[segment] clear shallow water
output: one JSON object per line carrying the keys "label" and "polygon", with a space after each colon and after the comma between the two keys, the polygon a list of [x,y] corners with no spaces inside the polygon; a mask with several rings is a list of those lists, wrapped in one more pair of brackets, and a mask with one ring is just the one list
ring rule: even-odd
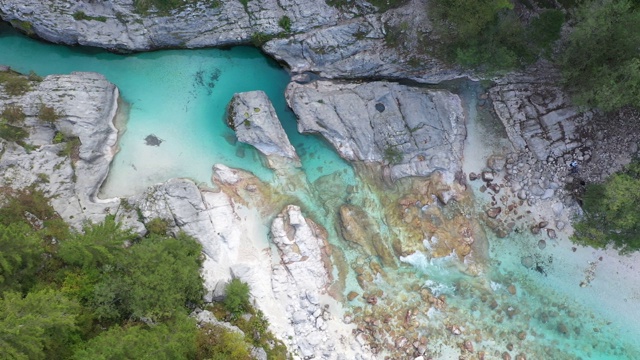
{"label": "clear shallow water", "polygon": [[[264,180],[274,181],[274,174],[262,165],[259,156],[251,147],[235,142],[233,133],[223,122],[226,105],[235,92],[261,89],[269,95],[293,144],[301,157],[304,173],[310,186],[296,191],[306,211],[327,228],[334,244],[340,245],[335,229],[337,207],[346,202],[362,205],[376,220],[385,239],[395,231],[383,224],[382,205],[374,190],[357,180],[351,167],[339,158],[326,143],[317,138],[298,134],[294,117],[286,107],[283,94],[289,75],[254,49],[241,47],[230,50],[176,50],[121,56],[93,49],[75,48],[46,44],[20,36],[5,26],[0,26],[0,62],[23,72],[33,70],[42,75],[80,71],[99,71],[119,87],[122,95],[131,105],[130,116],[108,179],[103,188],[103,196],[124,196],[172,177],[187,177],[209,185],[212,165],[218,162],[251,171]],[[525,239],[511,237],[506,239],[491,239],[491,268],[484,276],[472,277],[461,273],[452,258],[437,260],[416,256],[405,260],[412,265],[389,273],[388,279],[375,282],[401,305],[411,303],[425,308],[418,295],[406,289],[416,284],[432,289],[433,294],[446,294],[448,306],[459,310],[445,313],[429,310],[420,318],[420,333],[429,334],[435,347],[439,342],[454,348],[461,338],[437,335],[447,332],[442,325],[453,321],[483,335],[483,340],[477,342],[476,348],[495,347],[503,350],[509,341],[516,345],[512,357],[521,350],[537,359],[556,359],[551,354],[562,354],[565,359],[634,359],[638,349],[621,348],[632,343],[637,333],[624,331],[619,322],[609,325],[605,310],[594,314],[584,307],[585,301],[576,301],[581,295],[561,290],[567,282],[557,281],[552,274],[546,278],[519,265]],[[152,133],[164,141],[159,147],[145,145],[144,138]],[[355,263],[360,255],[347,247],[344,255],[350,265]],[[360,291],[352,271],[346,278],[347,287]],[[522,345],[517,342],[516,333],[527,331],[527,341]],[[515,297],[505,290],[511,284],[517,285],[518,293]],[[569,334],[559,332],[560,321],[567,327]],[[519,310],[517,314],[508,316],[510,306]],[[492,309],[491,298],[499,304],[498,310]],[[348,190],[348,185],[356,185],[355,191]],[[450,359],[444,352],[440,359]]]}
{"label": "clear shallow water", "polygon": [[[120,88],[121,95],[130,105],[129,120],[119,142],[119,150],[101,194],[106,197],[131,195],[151,185],[175,177],[185,177],[210,185],[212,164],[221,163],[248,170],[267,182],[273,178],[272,171],[263,166],[257,152],[250,146],[235,142],[235,134],[225,123],[224,118],[227,105],[234,93],[261,89],[268,94],[292,142],[298,151],[311,181],[336,171],[350,171],[350,167],[317,137],[297,134],[295,118],[287,108],[283,94],[289,79],[288,73],[254,48],[238,47],[227,50],[214,49],[192,50],[170,50],[122,56],[88,48],[75,48],[44,43],[23,37],[5,25],[0,25],[0,62],[22,72],[34,71],[40,75],[61,74],[77,71],[92,71],[101,73]],[[150,133],[164,141],[159,146],[148,146],[144,140]]]}

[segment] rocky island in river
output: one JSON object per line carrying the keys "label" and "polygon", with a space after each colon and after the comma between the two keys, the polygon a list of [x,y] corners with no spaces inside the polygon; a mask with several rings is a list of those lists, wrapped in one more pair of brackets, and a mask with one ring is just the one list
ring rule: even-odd
{"label": "rocky island in river", "polygon": [[[224,358],[367,359],[634,359],[640,355],[636,342],[640,327],[636,309],[640,284],[633,268],[638,255],[621,256],[612,248],[596,249],[571,243],[574,222],[584,213],[580,205],[586,184],[601,181],[637,157],[640,122],[633,107],[610,113],[576,104],[563,84],[563,74],[556,62],[542,56],[502,72],[449,60],[433,43],[445,40],[429,10],[437,13],[437,4],[421,0],[381,2],[267,1],[187,1],[178,5],[168,1],[0,1],[0,17],[31,38],[71,46],[91,46],[123,54],[158,50],[148,64],[176,50],[254,44],[288,71],[291,82],[277,95],[267,95],[258,75],[253,89],[220,99],[225,70],[203,62],[192,75],[189,69],[148,75],[190,96],[174,96],[170,114],[153,113],[153,106],[145,108],[144,92],[127,99],[125,87],[96,72],[74,72],[40,77],[14,61],[30,40],[1,27],[17,43],[0,42],[0,207],[15,206],[16,194],[43,194],[56,214],[46,216],[27,205],[21,215],[36,234],[47,232],[51,218],[59,218],[77,232],[89,231],[88,224],[115,221],[132,237],[119,246],[130,250],[161,232],[171,238],[191,237],[200,247],[201,300],[181,304],[198,335],[180,341],[192,350],[163,353],[156,358],[208,358],[202,348]],[[34,335],[34,349],[23,349],[0,328],[0,339],[18,354],[55,354],[61,358],[108,355],[96,343],[123,340],[127,326],[148,337],[182,318],[177,315],[147,316],[131,310],[120,324],[104,312],[84,320],[79,317],[69,320],[77,336],[74,341],[45,341]],[[199,161],[158,152],[178,141],[191,116],[217,125],[202,128],[221,159],[192,174],[166,177],[160,170],[170,155],[185,166],[202,167]],[[107,288],[79,275],[56,282],[34,267],[39,282],[86,308],[104,311]],[[157,127],[134,140],[146,150],[138,159],[125,164],[117,159],[129,144],[124,136],[143,120]],[[548,11],[538,1],[514,2],[500,16],[516,11],[531,26]],[[136,188],[133,194],[104,197],[105,180],[125,166],[128,172],[108,187]],[[56,259],[66,240],[49,232],[43,239],[47,249],[40,258]],[[235,280],[248,285],[247,303],[236,314],[231,304]],[[136,160],[159,169],[151,185],[136,167]],[[208,102],[218,104],[225,116],[191,110]],[[170,134],[161,133],[163,115],[177,125]],[[20,258],[15,267],[1,264],[5,273],[32,266]],[[0,287],[0,300],[8,303],[15,289]],[[24,283],[21,296],[28,300],[37,287]],[[24,322],[48,335],[52,325]],[[142,58],[123,71],[143,72]],[[573,17],[572,9],[554,3],[554,10]],[[0,223],[1,236],[9,240],[12,229]],[[10,329],[9,317],[0,312],[0,326]],[[189,78],[188,86],[171,83],[173,78]],[[118,308],[128,304],[125,296],[112,301]],[[63,255],[57,270],[71,267]],[[102,275],[113,265],[94,265]],[[197,149],[200,139],[191,136],[189,146]],[[121,358],[133,358],[135,353],[124,349]],[[174,337],[188,332],[171,330]]]}

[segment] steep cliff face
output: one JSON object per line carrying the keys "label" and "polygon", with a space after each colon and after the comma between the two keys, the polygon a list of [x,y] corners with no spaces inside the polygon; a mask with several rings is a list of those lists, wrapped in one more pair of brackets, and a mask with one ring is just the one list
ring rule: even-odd
{"label": "steep cliff face", "polygon": [[[56,0],[43,2],[38,0],[15,1],[11,0],[1,0],[0,13],[3,19],[10,22],[26,31],[52,42],[72,45],[76,44],[101,47],[116,50],[148,50],[157,48],[218,46],[230,44],[249,43],[253,34],[261,33],[272,35],[285,31],[287,26],[291,31],[300,32],[319,26],[333,25],[342,17],[338,10],[321,1],[295,0],[286,1],[264,0],[238,1],[208,1],[188,2],[178,9],[164,13],[153,10],[145,11],[136,10],[133,0],[119,0],[104,2],[86,0],[78,1]],[[289,20],[281,22],[285,15]]]}
{"label": "steep cliff face", "polygon": [[426,13],[426,0],[407,1],[403,6],[382,12],[374,6],[362,0],[331,6],[325,1],[295,0],[280,1],[270,0],[230,1],[188,1],[178,9],[162,12],[152,9],[145,11],[137,10],[133,0],[117,0],[108,2],[53,0],[44,2],[36,0],[0,0],[0,17],[27,33],[55,43],[101,47],[114,51],[143,51],[164,48],[190,48],[233,45],[254,43],[262,46],[267,53],[288,65],[294,73],[313,71],[330,78],[357,77],[406,78],[431,84],[468,75],[437,60],[425,48],[430,41],[417,42],[430,32],[431,26]]}

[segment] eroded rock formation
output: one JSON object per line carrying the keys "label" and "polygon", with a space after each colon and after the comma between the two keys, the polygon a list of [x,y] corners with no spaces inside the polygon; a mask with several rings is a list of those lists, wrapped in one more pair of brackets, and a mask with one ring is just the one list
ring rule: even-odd
{"label": "eroded rock formation", "polygon": [[[114,155],[117,138],[117,131],[112,123],[118,108],[118,89],[100,74],[92,73],[73,73],[69,75],[51,75],[41,80],[29,81],[29,89],[23,94],[9,96],[6,89],[0,85],[0,110],[10,106],[23,112],[24,120],[13,125],[25,129],[28,133],[23,146],[0,139],[4,149],[0,153],[0,185],[20,189],[36,184],[48,196],[52,197],[51,204],[64,220],[79,229],[85,220],[102,221],[107,213],[118,205],[119,200],[100,200],[97,196],[99,188],[108,173],[110,163]],[[40,113],[45,107],[51,115],[50,121],[42,121]],[[53,139],[59,133],[57,141]]]}
{"label": "eroded rock formation", "polygon": [[309,84],[290,83],[286,93],[287,101],[299,119],[298,131],[322,134],[335,148],[342,157],[350,161],[389,162],[391,178],[397,179],[408,176],[427,176],[439,170],[447,181],[452,181],[461,168],[463,143],[466,136],[465,117],[460,98],[447,91],[415,88],[387,82],[375,82],[359,84],[324,81],[317,81]]}
{"label": "eroded rock formation", "polygon": [[278,168],[291,163],[296,166],[300,166],[300,161],[283,128],[273,106],[264,91],[253,91],[235,94],[228,106],[228,123],[235,131],[239,141],[253,146],[266,156],[269,167]]}

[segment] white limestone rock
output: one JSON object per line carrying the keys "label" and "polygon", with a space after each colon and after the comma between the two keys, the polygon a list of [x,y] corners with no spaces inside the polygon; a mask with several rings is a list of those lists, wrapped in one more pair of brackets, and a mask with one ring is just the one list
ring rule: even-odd
{"label": "white limestone rock", "polygon": [[580,112],[578,108],[571,103],[569,98],[559,86],[560,80],[559,71],[549,64],[544,62],[539,62],[528,69],[523,73],[515,73],[498,80],[496,85],[488,91],[492,101],[494,110],[505,127],[509,139],[517,150],[523,150],[527,149],[533,153],[538,160],[546,160],[560,157],[582,146],[583,141],[580,137],[580,128],[592,118],[592,112]]}
{"label": "white limestone rock", "polygon": [[[342,17],[337,9],[322,1],[294,0],[279,1],[273,0],[251,0],[244,5],[239,1],[229,1],[203,2],[189,3],[169,13],[160,13],[153,8],[143,14],[136,11],[132,0],[95,1],[89,0],[71,1],[61,0],[1,0],[0,5],[0,16],[29,32],[48,41],[65,44],[94,46],[123,51],[135,51],[172,47],[185,47],[189,48],[247,43],[255,33],[274,35],[283,31],[279,22],[285,15],[291,20],[291,31],[298,32],[320,26],[335,24]],[[77,14],[84,14],[86,18],[76,20]]]}
{"label": "white limestone rock", "polygon": [[234,95],[228,106],[228,123],[235,131],[239,141],[253,146],[267,157],[269,167],[276,168],[289,163],[299,167],[300,161],[282,126],[274,108],[267,95],[262,91],[253,91],[249,92],[239,93]]}
{"label": "white limestone rock", "polygon": [[360,84],[325,81],[316,81],[308,84],[290,83],[286,92],[287,102],[299,118],[298,130],[302,132],[321,134],[331,143],[342,157],[350,161],[381,162],[390,162],[391,177],[396,179],[408,176],[427,176],[437,171],[442,173],[446,182],[452,182],[457,172],[461,171],[463,143],[466,136],[465,117],[461,101],[458,96],[446,91],[410,87],[388,82],[373,82]]}
{"label": "white limestone rock", "polygon": [[[9,96],[0,85],[0,109],[10,104],[21,107],[26,116],[24,122],[18,125],[29,131],[29,136],[24,142],[36,148],[30,151],[16,144],[4,143],[4,152],[0,154],[0,185],[21,189],[36,184],[47,195],[52,197],[51,204],[64,220],[76,228],[80,228],[87,219],[98,223],[120,203],[118,199],[104,200],[98,199],[98,191],[108,172],[110,163],[115,153],[117,133],[113,123],[118,107],[118,89],[101,75],[94,73],[73,73],[69,75],[49,75],[40,82],[31,81],[31,90],[20,96]],[[66,144],[53,144],[53,138],[57,130],[68,138],[77,137],[80,143],[77,154],[67,156],[61,153]],[[53,108],[60,118],[51,124],[38,119],[41,104]]]}

